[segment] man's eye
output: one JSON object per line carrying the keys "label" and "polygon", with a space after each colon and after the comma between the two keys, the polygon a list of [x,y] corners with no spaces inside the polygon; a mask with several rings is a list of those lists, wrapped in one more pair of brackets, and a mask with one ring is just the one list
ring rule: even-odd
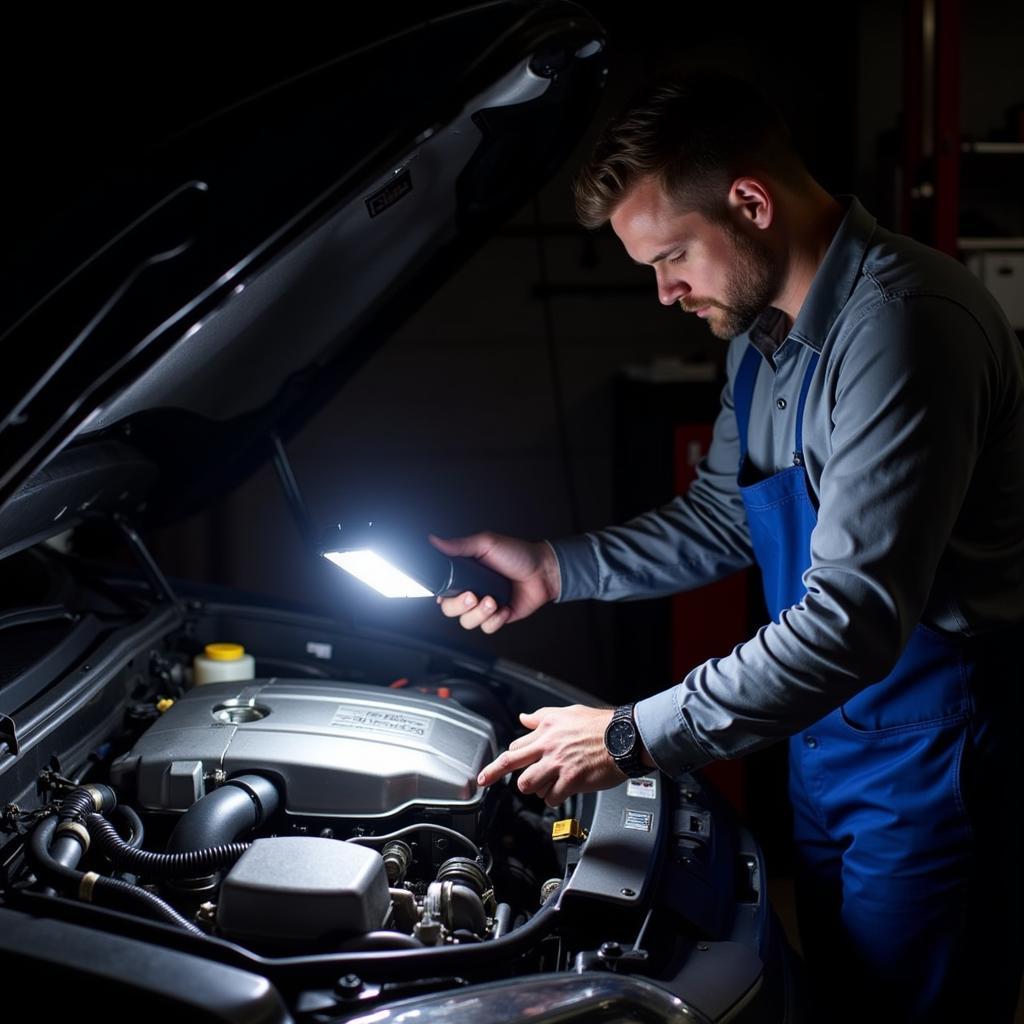
{"label": "man's eye", "polygon": [[686,254],[685,250],[676,255],[671,257],[669,262],[674,263],[680,262],[685,260]]}

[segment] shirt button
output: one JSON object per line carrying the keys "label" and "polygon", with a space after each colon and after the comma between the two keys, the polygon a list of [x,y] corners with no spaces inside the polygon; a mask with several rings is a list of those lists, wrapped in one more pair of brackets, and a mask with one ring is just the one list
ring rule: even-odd
{"label": "shirt button", "polygon": [[778,410],[783,410],[787,407],[787,402],[785,398],[779,398],[776,403]]}
{"label": "shirt button", "polygon": [[818,746],[818,741],[816,737],[809,735],[804,737],[804,742],[807,747],[813,749]]}

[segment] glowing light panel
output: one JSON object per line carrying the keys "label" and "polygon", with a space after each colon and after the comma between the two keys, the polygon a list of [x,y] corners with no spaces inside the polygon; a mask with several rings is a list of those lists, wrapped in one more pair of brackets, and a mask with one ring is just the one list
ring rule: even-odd
{"label": "glowing light panel", "polygon": [[434,596],[430,591],[369,549],[339,552],[325,552],[324,557],[370,586],[386,597],[393,598],[426,597]]}

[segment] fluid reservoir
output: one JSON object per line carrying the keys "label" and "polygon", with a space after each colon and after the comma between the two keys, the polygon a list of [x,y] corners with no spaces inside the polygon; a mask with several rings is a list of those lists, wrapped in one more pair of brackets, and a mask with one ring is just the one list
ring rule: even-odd
{"label": "fluid reservoir", "polygon": [[205,645],[204,652],[195,656],[193,660],[193,679],[195,685],[236,680],[252,679],[256,675],[253,655],[246,654],[243,645],[228,643],[214,643]]}

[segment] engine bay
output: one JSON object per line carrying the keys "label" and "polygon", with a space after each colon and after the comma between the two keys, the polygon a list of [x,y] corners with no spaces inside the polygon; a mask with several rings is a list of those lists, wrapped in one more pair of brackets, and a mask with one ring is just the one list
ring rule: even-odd
{"label": "engine bay", "polygon": [[[173,602],[156,601],[143,579],[65,573],[61,559],[36,554],[22,562],[31,575],[44,565],[53,586],[40,585],[39,608],[59,608],[49,650],[10,659],[11,675],[0,690],[22,700],[0,751],[0,904],[9,950],[32,947],[22,923],[51,919],[63,929],[87,928],[83,958],[92,945],[154,965],[175,950],[268,979],[295,1006],[322,1007],[326,1020],[342,1019],[346,1010],[446,987],[565,972],[653,978],[725,1011],[727,994],[759,984],[766,930],[760,851],[699,778],[648,776],[553,807],[518,791],[513,775],[484,790],[475,783],[480,770],[519,734],[518,713],[548,704],[585,703],[589,698],[565,684],[508,662],[486,662],[416,640],[279,607],[228,600],[234,594],[183,593]],[[255,655],[255,677],[197,685],[191,663],[204,646],[229,637]],[[9,653],[21,635],[38,652],[39,622],[19,609],[19,625],[7,631]]]}
{"label": "engine bay", "polygon": [[[158,714],[125,752],[112,759],[103,780],[56,786],[54,808],[33,822],[26,865],[57,894],[90,892],[90,900],[164,920],[191,932],[219,937],[266,955],[440,947],[495,940],[529,918],[563,883],[564,869],[551,836],[555,812],[527,811],[506,785],[487,792],[476,785],[476,774],[498,751],[493,725],[448,697],[325,680],[267,678],[196,686],[177,700],[159,699]],[[508,854],[511,847],[528,851],[523,859]],[[496,828],[502,835],[497,847],[489,837]]]}
{"label": "engine bay", "polygon": [[168,898],[181,905],[185,896],[224,937],[262,947],[402,947],[406,936],[425,946],[495,938],[511,925],[512,905],[497,902],[489,872],[494,859],[479,846],[486,793],[475,784],[478,772],[497,752],[493,725],[448,698],[362,684],[273,678],[199,685],[164,710],[131,748],[111,764],[110,783],[140,811],[167,821],[179,815],[168,840],[168,850],[193,853],[253,833],[261,836],[216,878],[177,880]]}

